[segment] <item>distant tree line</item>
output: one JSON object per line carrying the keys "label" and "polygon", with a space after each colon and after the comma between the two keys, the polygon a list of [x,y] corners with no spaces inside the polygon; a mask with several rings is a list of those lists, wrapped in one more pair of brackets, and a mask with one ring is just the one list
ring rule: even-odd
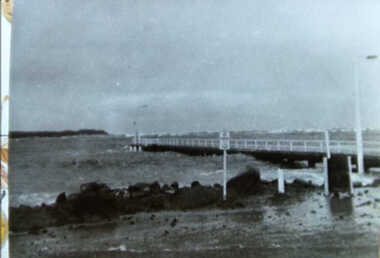
{"label": "distant tree line", "polygon": [[10,134],[10,138],[15,138],[34,137],[57,137],[68,136],[89,135],[108,135],[107,131],[102,130],[84,129],[83,129],[75,131],[71,130],[57,131],[11,131]]}

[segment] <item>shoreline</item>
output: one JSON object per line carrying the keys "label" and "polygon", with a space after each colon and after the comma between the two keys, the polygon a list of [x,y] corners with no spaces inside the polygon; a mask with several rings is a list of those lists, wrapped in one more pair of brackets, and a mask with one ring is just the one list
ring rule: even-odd
{"label": "shoreline", "polygon": [[[257,170],[251,168],[251,171],[245,172],[229,180],[227,184],[228,196],[226,201],[222,201],[222,186],[218,184],[211,186],[205,186],[194,180],[190,187],[179,187],[175,181],[170,185],[161,186],[158,182],[148,183],[138,183],[127,188],[119,189],[111,189],[107,185],[93,182],[81,185],[80,192],[71,194],[67,196],[64,192],[58,195],[55,202],[51,204],[44,204],[32,207],[23,205],[17,207],[11,207],[12,219],[9,229],[14,232],[28,232],[37,233],[47,227],[107,220],[129,214],[135,214],[139,212],[151,212],[177,210],[188,211],[213,208],[232,209],[243,207],[242,200],[250,196],[257,196],[258,198],[264,194],[272,193],[274,198],[279,200],[290,198],[288,194],[280,195],[275,194],[277,190],[277,181],[267,182],[262,181]],[[308,190],[315,190],[321,188],[296,180],[291,184],[287,184],[287,192],[298,192]]]}

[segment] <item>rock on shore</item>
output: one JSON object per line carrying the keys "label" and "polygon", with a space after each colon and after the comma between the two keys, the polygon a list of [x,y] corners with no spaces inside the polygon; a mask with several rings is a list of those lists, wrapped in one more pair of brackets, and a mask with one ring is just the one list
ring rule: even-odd
{"label": "rock on shore", "polygon": [[222,187],[216,183],[214,186],[205,186],[196,181],[192,183],[191,187],[185,187],[179,188],[177,182],[173,182],[170,186],[165,184],[162,188],[158,182],[148,183],[139,183],[132,185],[127,189],[111,189],[106,185],[101,183],[93,182],[81,185],[79,193],[70,194],[67,197],[65,193],[58,194],[55,203],[48,205],[43,204],[36,207],[21,206],[16,208],[11,208],[10,230],[14,232],[24,232],[37,233],[42,229],[47,227],[88,222],[92,222],[102,220],[109,220],[125,214],[134,214],[138,212],[148,212],[164,210],[186,210],[197,209],[207,207],[215,207],[228,208],[241,207],[239,200],[249,195],[261,193],[266,189],[275,187],[274,183],[265,183],[260,180],[260,174],[258,170],[254,168],[248,168],[246,171],[228,181],[227,185],[228,191],[228,203],[222,201]]}

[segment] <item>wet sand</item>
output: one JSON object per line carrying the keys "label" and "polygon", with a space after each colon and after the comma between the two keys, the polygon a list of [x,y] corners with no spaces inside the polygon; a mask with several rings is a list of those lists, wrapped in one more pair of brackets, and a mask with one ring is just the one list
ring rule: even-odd
{"label": "wet sand", "polygon": [[14,257],[189,257],[195,255],[203,257],[235,257],[239,255],[246,257],[377,257],[380,226],[380,203],[374,200],[373,195],[379,193],[378,189],[370,189],[366,195],[362,188],[354,198],[339,199],[334,197],[326,198],[319,191],[293,192],[286,201],[276,202],[271,201],[273,195],[269,193],[259,196],[252,196],[242,201],[245,207],[240,209],[203,209],[185,212],[177,211],[146,213],[123,216],[118,219],[90,224],[72,225],[49,228],[38,234],[20,234],[12,235],[11,242]]}

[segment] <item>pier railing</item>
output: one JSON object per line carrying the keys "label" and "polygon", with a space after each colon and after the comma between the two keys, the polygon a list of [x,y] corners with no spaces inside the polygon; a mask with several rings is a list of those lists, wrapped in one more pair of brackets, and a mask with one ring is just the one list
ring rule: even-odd
{"label": "pier railing", "polygon": [[[324,153],[326,152],[326,142],[323,140],[305,140],[261,139],[242,139],[240,138],[236,139],[230,138],[230,145],[232,150],[243,151],[257,151],[280,152],[301,152]],[[142,137],[137,144],[144,146],[154,145],[161,146],[191,147],[214,148],[219,148],[219,138],[191,138],[171,137],[149,138]],[[356,154],[356,141],[346,141],[330,140],[329,144],[330,152],[340,154]],[[364,141],[363,143],[364,153],[368,155],[380,155],[380,141]]]}

